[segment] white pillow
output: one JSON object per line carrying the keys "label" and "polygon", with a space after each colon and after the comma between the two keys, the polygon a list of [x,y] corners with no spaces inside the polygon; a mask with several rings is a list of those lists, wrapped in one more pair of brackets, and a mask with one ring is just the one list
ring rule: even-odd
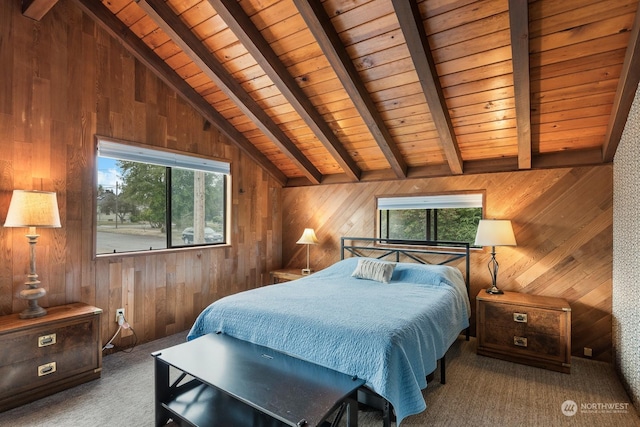
{"label": "white pillow", "polygon": [[373,280],[384,283],[389,283],[390,281],[395,267],[394,263],[365,258],[358,259],[357,267],[352,274],[352,277],[363,279]]}

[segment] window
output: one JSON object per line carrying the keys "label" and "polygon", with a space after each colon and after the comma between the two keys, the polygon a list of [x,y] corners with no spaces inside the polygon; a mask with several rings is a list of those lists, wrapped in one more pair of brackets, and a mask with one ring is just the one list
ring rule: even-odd
{"label": "window", "polygon": [[102,254],[152,250],[190,246],[222,244],[226,242],[227,222],[227,190],[230,184],[230,163],[125,144],[99,138],[97,150],[96,233],[96,254]]}
{"label": "window", "polygon": [[431,240],[468,242],[473,245],[479,220],[482,218],[482,207],[483,195],[478,193],[470,194],[459,194],[393,197],[381,197],[377,199],[377,205],[379,232],[379,238],[414,240]]}

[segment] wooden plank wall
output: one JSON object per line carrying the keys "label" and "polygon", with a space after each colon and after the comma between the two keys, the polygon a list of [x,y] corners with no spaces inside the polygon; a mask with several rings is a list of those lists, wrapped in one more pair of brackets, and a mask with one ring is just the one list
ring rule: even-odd
{"label": "wooden plank wall", "polygon": [[[104,309],[102,337],[106,342],[115,332],[115,309],[125,307],[128,320],[134,328],[139,342],[147,341],[189,328],[202,308],[219,297],[267,283],[269,270],[281,266],[281,237],[280,186],[230,144],[212,127],[206,126],[200,116],[70,2],[61,0],[40,23],[20,15],[20,1],[2,1],[0,7],[0,221],[4,221],[13,189],[39,189],[57,192],[63,228],[38,230],[41,236],[37,246],[37,272],[49,294],[40,301],[44,307],[81,301]],[[231,245],[212,249],[180,250],[149,254],[94,258],[93,253],[93,209],[95,162],[95,134],[227,159],[232,162],[232,206]],[[26,305],[18,296],[28,271],[28,247],[24,229],[0,228],[0,315],[21,311]],[[133,336],[126,337],[114,342],[118,345],[131,345]]]}
{"label": "wooden plank wall", "polygon": [[[564,297],[570,302],[572,309],[572,353],[581,357],[584,347],[592,347],[595,360],[611,361],[612,353],[611,329],[612,265],[612,165],[531,171],[369,183],[330,185],[313,187],[285,188],[283,192],[283,261],[290,267],[303,267],[306,262],[305,246],[295,244],[305,227],[313,227],[321,243],[310,248],[312,268],[319,269],[339,260],[340,236],[375,236],[375,197],[382,195],[413,195],[475,190],[485,193],[485,218],[512,219],[518,246],[497,248],[497,256],[500,266],[498,286],[503,289],[535,294]],[[489,285],[490,279],[487,268],[490,252],[485,249],[473,251],[471,267],[472,297]]]}

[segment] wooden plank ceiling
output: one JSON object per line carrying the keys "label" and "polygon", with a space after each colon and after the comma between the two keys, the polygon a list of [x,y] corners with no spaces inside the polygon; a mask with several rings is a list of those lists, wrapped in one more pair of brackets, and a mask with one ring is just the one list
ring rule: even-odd
{"label": "wooden plank ceiling", "polygon": [[612,161],[640,76],[637,1],[621,0],[425,0],[240,0],[73,0],[195,107],[211,123],[285,186],[438,176],[605,163]]}

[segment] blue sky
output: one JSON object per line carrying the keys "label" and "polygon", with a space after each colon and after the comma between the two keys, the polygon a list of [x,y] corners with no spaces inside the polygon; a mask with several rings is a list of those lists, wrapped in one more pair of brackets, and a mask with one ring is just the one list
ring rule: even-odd
{"label": "blue sky", "polygon": [[116,181],[122,182],[122,179],[120,178],[121,172],[116,164],[116,160],[108,158],[98,157],[98,166],[97,177],[98,185],[102,185],[106,189],[115,190]]}

